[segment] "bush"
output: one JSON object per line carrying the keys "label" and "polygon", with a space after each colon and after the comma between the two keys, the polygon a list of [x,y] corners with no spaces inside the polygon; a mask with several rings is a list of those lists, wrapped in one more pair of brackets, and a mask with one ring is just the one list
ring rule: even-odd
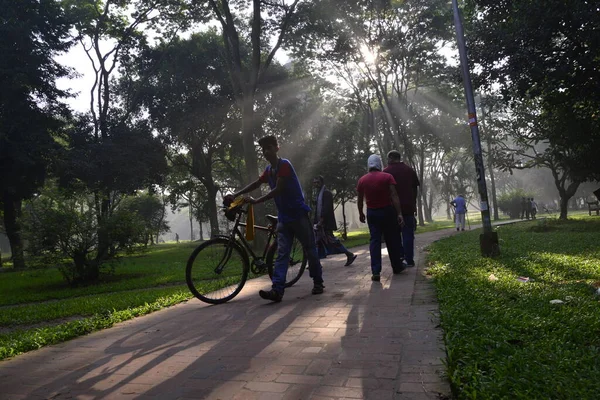
{"label": "bush", "polygon": [[[140,244],[146,245],[148,237],[148,221],[136,211],[135,201],[124,200],[112,213],[110,217],[99,223],[93,198],[87,195],[67,196],[58,190],[48,189],[29,203],[24,212],[25,237],[28,243],[27,251],[37,262],[46,265],[57,265],[69,285],[92,282],[98,279],[102,265],[122,251],[130,251]],[[109,250],[100,255],[98,249],[99,235],[108,238]],[[65,258],[72,261],[65,263]]]}

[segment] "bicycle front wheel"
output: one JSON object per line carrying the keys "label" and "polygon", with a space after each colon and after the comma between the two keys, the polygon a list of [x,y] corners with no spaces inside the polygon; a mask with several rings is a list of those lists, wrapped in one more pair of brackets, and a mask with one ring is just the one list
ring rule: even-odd
{"label": "bicycle front wheel", "polygon": [[249,266],[246,253],[237,243],[225,238],[215,238],[204,243],[195,249],[188,260],[186,268],[186,282],[191,292],[200,300],[212,304],[218,304],[226,302],[232,299],[241,291],[248,277]]}
{"label": "bicycle front wheel", "polygon": [[[289,264],[286,277],[285,288],[290,287],[298,281],[302,275],[307,265],[307,258],[303,250],[302,245],[298,239],[294,237],[289,257]],[[277,257],[277,241],[270,248],[266,257],[266,262],[268,266],[269,275],[272,279],[274,267],[274,262]]]}

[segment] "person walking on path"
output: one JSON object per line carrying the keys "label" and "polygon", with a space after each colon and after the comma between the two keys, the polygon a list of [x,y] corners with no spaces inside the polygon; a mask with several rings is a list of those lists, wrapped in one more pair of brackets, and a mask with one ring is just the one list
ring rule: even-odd
{"label": "person walking on path", "polygon": [[416,227],[416,223],[415,214],[417,210],[416,207],[417,191],[420,184],[417,174],[413,169],[402,161],[400,152],[396,150],[392,150],[387,155],[387,160],[388,166],[382,171],[392,175],[396,182],[396,190],[400,203],[404,224],[397,228],[401,230],[402,246],[402,251],[400,256],[404,258],[404,265],[408,267],[415,267],[414,254],[414,238]]}
{"label": "person walking on path", "polygon": [[[360,221],[364,223],[367,219],[370,235],[370,247],[372,281],[379,281],[382,267],[381,250],[382,235],[384,236],[390,260],[394,273],[401,273],[405,268],[400,257],[401,240],[399,226],[403,224],[402,212],[395,186],[396,182],[392,175],[382,172],[383,168],[380,156],[373,154],[368,159],[368,173],[360,178],[357,185],[358,198],[357,203]],[[367,207],[367,216],[365,217],[363,208],[365,198]]]}
{"label": "person walking on path", "polygon": [[333,195],[331,191],[327,189],[324,183],[324,179],[321,175],[313,179],[313,185],[318,192],[316,201],[314,221],[315,234],[320,258],[324,258],[329,254],[345,254],[347,258],[345,266],[350,266],[356,260],[357,256],[345,248],[345,247],[333,233],[337,228],[337,223],[335,219],[333,199]]}
{"label": "person walking on path", "polygon": [[530,198],[531,217],[532,219],[536,219],[536,218],[538,207],[537,203],[534,200],[534,198]]}
{"label": "person walking on path", "polygon": [[457,231],[465,231],[465,217],[467,210],[466,205],[466,201],[460,193],[454,200],[452,200],[450,204],[454,207],[455,211],[455,222]]}
{"label": "person walking on path", "polygon": [[270,135],[262,138],[258,141],[264,157],[269,163],[260,177],[255,181],[234,194],[226,196],[225,201],[230,203],[238,196],[252,191],[258,188],[263,184],[268,184],[271,190],[265,195],[256,199],[245,195],[245,202],[252,204],[257,204],[273,198],[278,211],[277,239],[278,247],[278,254],[275,262],[272,280],[272,289],[268,291],[260,290],[259,294],[263,299],[280,302],[283,298],[290,253],[294,237],[298,238],[308,259],[309,273],[314,283],[312,294],[320,294],[324,292],[322,273],[322,268],[317,252],[314,233],[310,221],[309,215],[310,207],[306,204],[300,183],[291,162],[278,156],[279,146],[275,136]]}

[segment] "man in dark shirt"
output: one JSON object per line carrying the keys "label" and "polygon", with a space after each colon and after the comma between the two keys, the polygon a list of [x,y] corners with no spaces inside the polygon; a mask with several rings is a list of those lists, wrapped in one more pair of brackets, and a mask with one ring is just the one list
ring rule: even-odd
{"label": "man in dark shirt", "polygon": [[272,280],[272,287],[270,291],[260,290],[259,294],[263,299],[280,302],[283,296],[292,243],[296,236],[300,242],[308,259],[310,277],[314,279],[313,294],[321,294],[324,290],[322,275],[322,269],[317,252],[314,234],[308,213],[310,209],[305,202],[301,186],[295,171],[289,160],[278,158],[279,145],[275,136],[262,137],[258,142],[262,149],[263,155],[269,163],[261,176],[255,181],[234,194],[225,197],[226,203],[231,201],[241,194],[248,193],[267,183],[271,189],[267,194],[256,199],[246,195],[245,201],[251,204],[261,203],[271,198],[275,201],[278,212],[278,255],[275,262]]}
{"label": "man in dark shirt", "polygon": [[388,153],[387,158],[388,165],[383,171],[392,175],[396,182],[396,189],[400,202],[404,224],[400,227],[402,236],[403,252],[404,262],[407,267],[415,267],[414,256],[414,233],[416,229],[416,222],[415,218],[417,191],[420,184],[416,172],[409,166],[402,161],[400,151],[393,150]]}

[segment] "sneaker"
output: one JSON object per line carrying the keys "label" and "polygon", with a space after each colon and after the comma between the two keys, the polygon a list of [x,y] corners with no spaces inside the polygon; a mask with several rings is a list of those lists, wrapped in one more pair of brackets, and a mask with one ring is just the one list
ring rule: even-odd
{"label": "sneaker", "polygon": [[414,262],[410,263],[404,262],[403,264],[405,268],[410,268],[415,267],[415,263]]}
{"label": "sneaker", "polygon": [[404,263],[404,262],[398,266],[393,266],[393,273],[395,274],[399,274],[404,271],[406,267]]}
{"label": "sneaker", "polygon": [[374,281],[379,282],[380,280],[380,275],[378,274],[373,274],[371,280]]}
{"label": "sneaker", "polygon": [[313,295],[318,294],[322,294],[324,291],[324,286],[321,282],[320,284],[315,283],[313,288],[311,292]]}
{"label": "sneaker", "polygon": [[458,231],[460,231],[460,229],[458,228],[455,229]]}
{"label": "sneaker", "polygon": [[259,293],[260,297],[266,300],[269,300],[275,302],[281,302],[283,295],[275,290],[272,289],[268,291],[262,290],[259,291]]}
{"label": "sneaker", "polygon": [[356,254],[351,254],[353,255],[348,256],[347,261],[344,266],[349,266],[356,260],[357,256]]}

